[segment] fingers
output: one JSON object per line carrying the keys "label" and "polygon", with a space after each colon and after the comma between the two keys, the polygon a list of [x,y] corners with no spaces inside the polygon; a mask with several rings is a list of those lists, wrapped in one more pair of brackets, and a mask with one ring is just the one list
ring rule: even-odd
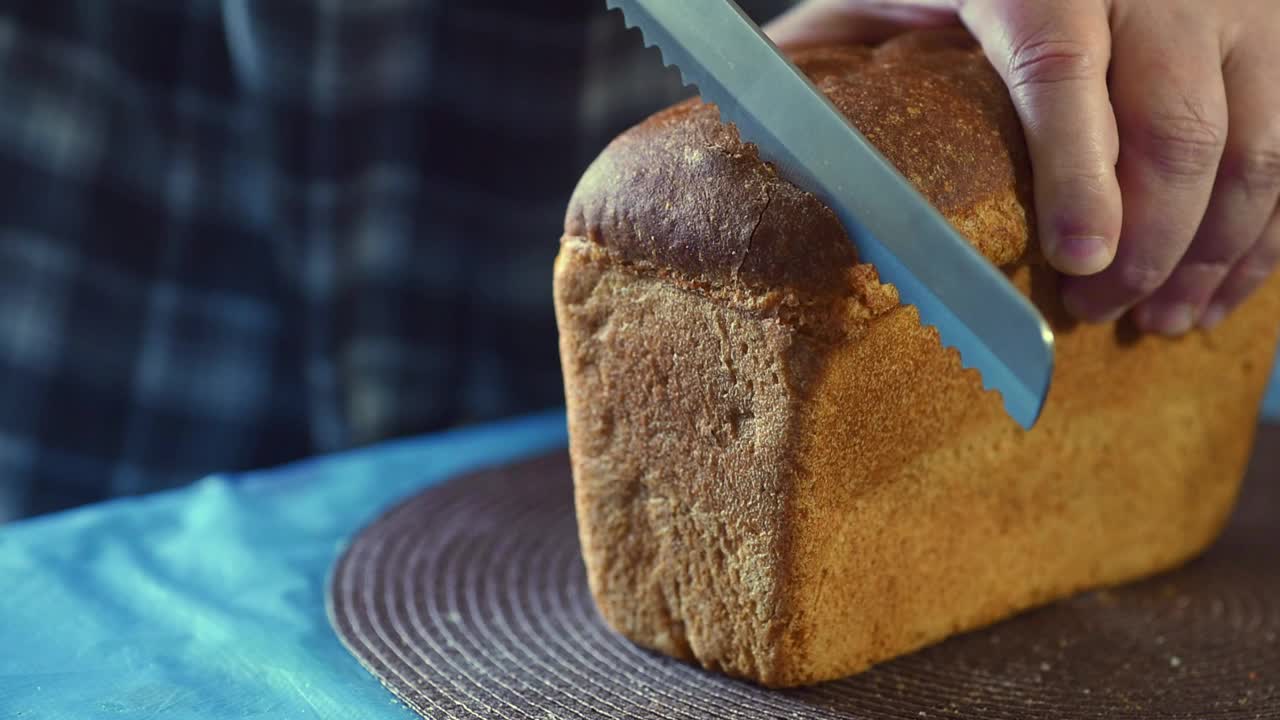
{"label": "fingers", "polygon": [[[1200,20],[1146,6],[1145,14],[1119,20],[1113,29],[1116,52],[1111,73],[1112,96],[1121,145],[1117,171],[1125,205],[1120,245],[1113,263],[1105,271],[1089,277],[1069,278],[1064,284],[1064,301],[1073,314],[1093,322],[1114,319],[1165,283],[1187,250],[1207,208],[1227,134],[1227,105],[1221,69],[1221,50],[1216,37],[1194,25]],[[1192,307],[1180,302],[1167,306],[1152,306],[1138,320],[1169,333],[1185,332],[1196,321]]]}
{"label": "fingers", "polygon": [[1066,0],[1022,2],[995,0],[970,0],[961,6],[961,18],[981,43],[989,59],[1005,80],[1023,125],[1033,167],[1039,236],[1047,260],[1059,270],[1073,275],[1099,272],[1111,262],[1121,230],[1121,198],[1115,170],[1119,141],[1107,89],[1107,72],[1110,56],[1110,32],[1106,4],[1101,0]]}
{"label": "fingers", "polygon": [[1206,329],[1216,326],[1228,312],[1239,304],[1273,272],[1280,261],[1280,207],[1273,214],[1260,239],[1230,270],[1200,318],[1200,325]]}
{"label": "fingers", "polygon": [[[1177,333],[1189,329],[1184,320],[1187,313],[1202,326],[1214,326],[1227,309],[1219,305],[1211,313],[1206,310],[1215,294],[1228,306],[1234,306],[1256,283],[1256,273],[1266,264],[1266,249],[1248,263],[1239,262],[1262,239],[1280,200],[1280,85],[1255,70],[1260,66],[1258,55],[1243,49],[1224,67],[1227,98],[1229,106],[1227,141],[1208,208],[1185,257],[1161,288],[1134,310],[1139,326],[1151,332]],[[1234,272],[1229,286],[1223,286],[1229,274]]]}
{"label": "fingers", "polygon": [[1280,261],[1280,87],[1269,71],[1277,62],[1280,15],[1270,0],[1220,6],[1194,2],[1128,3],[1103,0],[808,0],[766,28],[777,44],[791,48],[838,42],[875,43],[913,27],[949,24],[958,12],[1006,83],[1024,129],[1034,173],[1038,232],[1048,262],[1070,276],[1063,281],[1063,300],[1074,315],[1089,321],[1111,321],[1133,307],[1135,320],[1143,330],[1179,335],[1197,324],[1210,328],[1257,286]]}
{"label": "fingers", "polygon": [[899,0],[895,1],[851,0],[807,0],[764,26],[765,33],[780,47],[792,50],[826,44],[873,44],[881,42],[912,28],[940,26],[955,23],[954,1],[950,0]]}

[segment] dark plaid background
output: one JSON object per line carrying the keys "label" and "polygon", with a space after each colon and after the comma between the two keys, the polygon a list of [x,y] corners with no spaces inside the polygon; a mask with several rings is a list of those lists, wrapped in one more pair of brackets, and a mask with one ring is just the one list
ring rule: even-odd
{"label": "dark plaid background", "polygon": [[[184,483],[207,472],[260,466],[393,436],[558,405],[562,400],[549,281],[565,204],[578,175],[611,136],[686,92],[600,0],[10,0],[0,3],[0,519]],[[774,15],[787,0],[749,4],[759,20]]]}

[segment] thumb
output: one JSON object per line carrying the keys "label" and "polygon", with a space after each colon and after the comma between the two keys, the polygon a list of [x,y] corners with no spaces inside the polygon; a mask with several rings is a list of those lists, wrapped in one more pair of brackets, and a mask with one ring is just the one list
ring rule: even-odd
{"label": "thumb", "polygon": [[1118,153],[1118,134],[1107,86],[1111,37],[1106,0],[1032,0],[1020,3],[1002,0],[969,0],[959,3],[961,19],[977,39],[1007,85],[1024,129],[1033,168],[1039,236],[1047,260],[1058,269],[1069,274],[1093,274],[1105,268],[1113,260],[1121,224],[1121,196],[1115,170]]}
{"label": "thumb", "polygon": [[875,44],[913,28],[942,26],[956,23],[955,0],[809,0],[798,5],[765,26],[764,31],[779,47],[790,50],[827,44]]}

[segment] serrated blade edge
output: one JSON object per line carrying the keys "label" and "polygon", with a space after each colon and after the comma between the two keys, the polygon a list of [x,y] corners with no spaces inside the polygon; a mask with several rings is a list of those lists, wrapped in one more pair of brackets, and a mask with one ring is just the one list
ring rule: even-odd
{"label": "serrated blade edge", "polygon": [[943,345],[957,349],[963,365],[978,370],[985,388],[999,392],[1010,415],[1026,429],[1032,427],[1041,413],[1053,371],[1054,335],[1038,310],[984,257],[978,253],[775,47],[731,0],[605,0],[608,7],[620,10],[627,26],[640,29],[646,45],[657,47],[665,64],[675,66],[685,83],[696,86],[705,101],[716,104],[724,120],[735,124],[744,141],[755,143],[762,157],[774,164],[783,177],[816,195],[835,211],[856,247],[861,261],[875,265],[882,281],[896,286],[903,303],[916,307],[922,323],[936,328]]}

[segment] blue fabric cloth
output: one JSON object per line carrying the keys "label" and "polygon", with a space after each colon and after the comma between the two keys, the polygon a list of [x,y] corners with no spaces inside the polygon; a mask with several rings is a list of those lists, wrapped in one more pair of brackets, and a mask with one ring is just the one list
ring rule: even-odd
{"label": "blue fabric cloth", "polygon": [[391,443],[256,473],[211,476],[187,488],[134,499],[122,499],[17,523],[0,529],[0,718],[76,719],[105,718],[413,718],[343,648],[331,630],[323,606],[329,568],[351,535],[398,499],[458,473],[565,444],[564,415],[559,411],[486,426]]}

